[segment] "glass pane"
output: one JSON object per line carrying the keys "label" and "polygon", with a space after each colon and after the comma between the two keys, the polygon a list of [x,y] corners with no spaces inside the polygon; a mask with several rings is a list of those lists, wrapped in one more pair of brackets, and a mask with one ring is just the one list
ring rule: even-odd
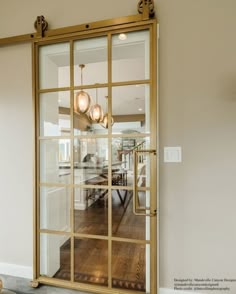
{"label": "glass pane", "polygon": [[70,254],[70,238],[65,235],[41,234],[40,235],[40,275],[65,280],[70,280],[70,259],[71,261]]}
{"label": "glass pane", "polygon": [[117,34],[112,37],[112,81],[115,82],[136,80],[140,80],[149,79],[150,47],[150,42],[149,31],[145,31],[133,32],[122,34]]}
{"label": "glass pane", "polygon": [[108,241],[103,240],[89,239],[82,239],[76,238],[74,243],[75,251],[75,266],[74,270],[75,272],[74,281],[82,283],[87,283],[97,285],[108,286]]}
{"label": "glass pane", "polygon": [[104,138],[89,138],[87,139],[75,139],[74,142],[74,183],[77,184],[100,185],[107,185],[107,174],[106,169],[107,171],[108,157],[108,139]]}
{"label": "glass pane", "polygon": [[53,93],[41,94],[40,97],[40,136],[58,136],[62,135],[63,136],[70,135],[70,125],[71,127],[70,118],[70,92],[55,92]]}
{"label": "glass pane", "polygon": [[[120,237],[124,238],[144,240],[149,239],[149,233],[150,217],[140,216],[135,215],[133,211],[133,191],[131,191],[120,189],[113,189],[112,192],[112,232],[114,237]],[[138,193],[139,197],[138,198],[141,207],[146,207],[146,203],[150,204],[149,203],[149,193],[144,191]]]}
{"label": "glass pane", "polygon": [[[80,91],[75,91],[74,96],[74,135],[98,134],[107,134],[108,130],[103,125],[103,119],[107,112],[108,107],[107,104],[107,99],[106,99],[108,91],[107,88],[99,88],[95,89],[84,89],[83,91],[87,93],[90,98],[90,105],[86,113],[79,113],[84,109],[80,109],[77,96],[79,95]],[[97,121],[92,119],[92,115],[96,109],[94,108],[97,104],[101,106],[101,117],[100,115],[101,120]],[[82,102],[82,107],[87,108],[83,105],[87,102]]]}
{"label": "glass pane", "polygon": [[69,184],[70,182],[70,175],[71,171],[70,162],[70,139],[60,139],[58,140],[41,140],[40,143],[40,182],[54,183],[58,183]]}
{"label": "glass pane", "polygon": [[[76,41],[74,44],[74,82],[75,86],[88,85],[99,83],[107,83],[108,78],[107,69],[108,68],[107,61],[107,37],[99,37],[97,38],[91,38],[89,39]],[[82,82],[81,79],[81,64],[86,65],[82,70]]]}
{"label": "glass pane", "polygon": [[108,190],[96,188],[92,189],[88,189],[76,188],[74,196],[75,198],[75,202],[74,206],[75,210],[74,215],[75,219],[74,220],[75,233],[91,234],[96,235],[108,235]]}
{"label": "glass pane", "polygon": [[[113,164],[112,171],[112,184],[118,186],[116,185],[123,186],[133,186],[134,180],[134,176],[133,169],[134,165],[133,158],[133,151],[135,150],[142,151],[140,150],[150,149],[149,138],[135,137],[129,136],[130,137],[117,138],[113,138],[112,143],[112,160]],[[137,178],[138,186],[147,187],[149,183],[150,179],[150,158],[148,153],[138,153],[137,172]]]}
{"label": "glass pane", "polygon": [[70,189],[65,187],[41,187],[40,190],[40,229],[44,229],[60,231],[70,231]]}
{"label": "glass pane", "polygon": [[113,87],[112,92],[112,115],[114,122],[112,129],[113,133],[129,133],[133,132],[144,133],[150,133],[150,111],[149,113],[150,105],[150,95],[149,86],[145,84],[146,85],[133,85],[127,86]]}
{"label": "glass pane", "polygon": [[128,290],[139,291],[150,293],[146,286],[146,253],[148,245],[142,244],[138,244],[118,242],[112,242],[112,287],[117,288]]}
{"label": "glass pane", "polygon": [[39,52],[39,85],[40,89],[56,88],[65,87],[70,87],[70,47],[69,43],[61,43],[59,44],[47,45],[40,47]]}

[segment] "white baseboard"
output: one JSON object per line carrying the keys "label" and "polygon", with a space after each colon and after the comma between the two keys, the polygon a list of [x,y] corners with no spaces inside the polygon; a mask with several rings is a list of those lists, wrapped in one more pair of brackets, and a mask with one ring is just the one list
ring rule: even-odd
{"label": "white baseboard", "polygon": [[165,288],[159,288],[159,292],[157,293],[162,294],[194,294],[192,293],[197,294],[201,294],[194,291],[191,292],[187,291],[183,291],[171,289]]}
{"label": "white baseboard", "polygon": [[31,279],[33,278],[33,268],[28,266],[23,266],[12,264],[4,263],[0,263],[0,274],[9,275],[11,276],[24,278]]}

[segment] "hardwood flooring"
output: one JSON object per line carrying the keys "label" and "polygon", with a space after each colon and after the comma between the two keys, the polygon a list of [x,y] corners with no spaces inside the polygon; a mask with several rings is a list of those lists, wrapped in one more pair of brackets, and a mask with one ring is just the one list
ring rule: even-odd
{"label": "hardwood flooring", "polygon": [[[116,288],[145,291],[146,249],[146,245],[127,242],[112,241],[112,286]],[[108,241],[88,238],[75,238],[74,247],[75,261],[74,268],[75,274],[74,278],[77,282],[94,284],[108,286]],[[122,202],[117,192],[114,189],[112,197],[112,228],[113,236],[132,239],[140,239],[144,240],[145,236],[145,217],[134,215],[132,209],[132,193],[120,190],[120,196],[126,200]],[[85,210],[75,210],[75,231],[80,233],[101,235],[106,236],[108,233],[108,216],[107,199],[103,197],[104,198],[98,199],[89,207]],[[61,266],[55,277],[61,279],[70,280],[70,253],[71,249],[70,240],[69,240],[61,246],[60,255]]]}

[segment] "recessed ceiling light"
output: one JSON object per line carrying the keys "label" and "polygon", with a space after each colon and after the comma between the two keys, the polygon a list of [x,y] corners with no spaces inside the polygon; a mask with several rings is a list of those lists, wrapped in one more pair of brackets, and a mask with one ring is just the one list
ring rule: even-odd
{"label": "recessed ceiling light", "polygon": [[137,110],[141,111],[144,109],[140,108]]}
{"label": "recessed ceiling light", "polygon": [[123,41],[124,40],[128,39],[127,38],[127,35],[123,33],[122,33],[120,34],[119,34],[118,38]]}

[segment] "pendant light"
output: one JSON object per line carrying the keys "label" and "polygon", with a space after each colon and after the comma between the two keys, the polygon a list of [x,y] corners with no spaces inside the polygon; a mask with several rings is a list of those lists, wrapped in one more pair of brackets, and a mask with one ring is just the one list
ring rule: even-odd
{"label": "pendant light", "polygon": [[[101,126],[102,126],[107,129],[109,125],[108,109],[108,96],[105,96],[106,100],[106,113],[103,118],[103,120],[101,124]],[[112,116],[111,117],[111,127],[114,123],[114,120]]]}
{"label": "pendant light", "polygon": [[91,107],[90,112],[90,117],[92,120],[93,121],[99,123],[97,122],[102,122],[103,118],[103,112],[102,108],[98,103],[98,90],[96,87],[96,104]]}
{"label": "pendant light", "polygon": [[[77,112],[82,114],[86,113],[89,109],[91,101],[91,99],[88,93],[82,90],[80,90],[80,91],[76,93],[75,100],[75,108],[77,111]],[[81,69],[81,86],[83,86],[83,76],[82,71],[85,66],[84,64],[80,64],[79,66]]]}

